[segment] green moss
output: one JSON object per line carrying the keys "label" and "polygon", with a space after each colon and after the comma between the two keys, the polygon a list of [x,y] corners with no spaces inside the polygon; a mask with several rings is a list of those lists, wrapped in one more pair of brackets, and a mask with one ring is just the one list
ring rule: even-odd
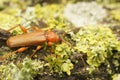
{"label": "green moss", "polygon": [[115,50],[120,51],[120,41],[119,43],[115,36],[112,32],[111,29],[107,28],[109,27],[97,26],[99,27],[95,26],[90,26],[92,27],[88,26],[90,27],[84,27],[79,30],[76,34],[72,34],[72,39],[76,42],[76,46],[74,48],[80,52],[82,52],[86,54],[87,56],[87,63],[92,67],[97,67],[101,65],[101,63],[104,63],[106,59],[113,55],[114,53],[111,51]]}
{"label": "green moss", "polygon": [[111,17],[116,20],[120,21],[120,9],[116,10],[111,11]]}
{"label": "green moss", "polygon": [[60,29],[62,29],[66,27],[67,26],[67,22],[64,17],[62,13],[63,13],[63,5],[52,4],[50,5],[43,6],[37,5],[35,7],[35,12],[36,18],[41,18],[42,19],[48,24],[49,28]]}
{"label": "green moss", "polygon": [[3,12],[0,12],[0,28],[6,29],[7,30],[16,25],[20,23],[20,18],[18,16],[18,18],[11,15],[9,15]]}
{"label": "green moss", "polygon": [[63,6],[62,5],[52,4],[50,5],[44,5],[46,6],[36,5],[35,8],[35,13],[37,16],[37,18],[45,18],[46,19],[51,17],[55,17],[61,14],[63,10]]}
{"label": "green moss", "polygon": [[32,60],[28,58],[25,58],[22,63],[17,63],[17,65],[16,65],[12,62],[7,65],[2,64],[4,65],[0,65],[0,80],[34,80],[34,76],[35,76],[39,73],[41,73],[39,70],[43,68],[44,64],[43,66],[44,63],[40,61],[35,60],[35,61]]}
{"label": "green moss", "polygon": [[55,49],[55,54],[49,55],[46,57],[46,61],[48,62],[49,66],[51,72],[56,72],[60,74],[63,74],[61,73],[66,72],[68,76],[69,75],[71,74],[71,70],[73,69],[73,65],[70,59],[69,60],[71,53],[72,50],[67,44],[63,43],[58,45],[57,45]]}
{"label": "green moss", "polygon": [[[14,13],[15,15],[17,13],[15,10],[15,13],[13,9],[13,11],[10,11],[10,14],[6,14],[5,12],[7,11],[4,12],[0,12],[0,28],[3,29],[8,30],[15,26],[16,26],[21,23],[21,20],[23,20],[19,17],[15,17]],[[14,28],[16,29],[11,30],[11,32],[16,35],[17,34],[21,34],[22,32],[20,28],[18,27]],[[7,12],[9,13],[9,11]],[[13,31],[14,32],[12,32],[12,31]]]}

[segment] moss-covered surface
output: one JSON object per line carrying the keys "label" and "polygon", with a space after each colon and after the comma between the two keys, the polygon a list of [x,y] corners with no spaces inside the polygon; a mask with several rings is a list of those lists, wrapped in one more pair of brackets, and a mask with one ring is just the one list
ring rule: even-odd
{"label": "moss-covered surface", "polygon": [[[73,3],[79,1],[77,0],[73,0],[69,2],[65,0],[61,0],[55,1],[49,0],[43,1],[39,0],[33,1],[35,0],[29,0],[25,2],[24,0],[20,1],[16,0],[2,0],[0,3],[1,4],[0,9],[1,9],[0,14],[0,69],[0,80],[119,80],[120,76],[120,15],[119,17],[120,10],[119,6],[118,6],[114,4],[119,4],[115,0],[112,3],[108,1],[109,2],[103,2],[102,4],[101,0],[96,0],[97,4],[103,8],[107,11],[107,16],[95,25],[89,25],[89,23],[86,27],[85,25],[76,27],[72,22],[65,17],[64,12],[65,8],[68,3]],[[20,29],[19,27],[18,27],[14,29],[9,32],[7,30],[19,24],[23,26],[28,29],[29,32],[32,32],[32,26],[36,26],[41,29],[44,30],[48,30],[50,29],[54,31],[60,36],[61,40],[59,43],[55,43],[51,46],[48,46],[47,42],[46,42],[41,45],[42,47],[33,57],[32,59],[28,57],[35,51],[36,46],[34,45],[29,48],[25,51],[21,53],[16,53],[16,54],[13,52],[19,48],[10,48],[6,45],[6,41],[10,36],[24,34]],[[74,14],[79,13],[80,12],[80,8],[79,11]],[[83,21],[86,17],[82,17]],[[88,4],[89,0],[86,0]],[[10,4],[7,7],[6,4]],[[97,13],[95,12],[97,15],[97,17],[99,17]],[[88,9],[87,6],[84,8]],[[90,18],[95,18],[95,16]],[[91,12],[87,12],[85,13],[89,13]],[[6,59],[2,59],[5,58],[6,56]]]}

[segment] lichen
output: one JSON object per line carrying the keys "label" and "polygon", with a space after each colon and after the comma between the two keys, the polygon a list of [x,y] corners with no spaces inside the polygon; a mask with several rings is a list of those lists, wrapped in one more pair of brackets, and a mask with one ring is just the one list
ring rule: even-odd
{"label": "lichen", "polygon": [[64,14],[65,18],[73,24],[76,26],[74,27],[80,27],[88,25],[95,25],[99,23],[106,17],[107,17],[107,13],[105,9],[100,5],[94,2],[79,2],[75,4],[70,4],[66,5],[65,9],[64,10]]}
{"label": "lichen", "polygon": [[118,10],[112,10],[111,13],[111,17],[116,20],[120,21],[120,9],[116,9]]}
{"label": "lichen", "polygon": [[80,52],[85,53],[87,56],[87,63],[92,67],[97,67],[101,65],[101,63],[104,63],[106,59],[114,54],[112,51],[115,50],[120,51],[120,41],[119,43],[115,36],[112,32],[111,29],[107,28],[109,27],[100,26],[96,27],[98,26],[94,27],[96,26],[90,26],[88,27],[84,27],[79,30],[76,34],[73,34],[71,35],[73,40],[76,42],[76,46],[74,48]]}
{"label": "lichen", "polygon": [[16,65],[12,62],[7,65],[2,64],[4,65],[0,65],[0,80],[34,80],[34,75],[35,77],[38,73],[42,73],[38,71],[43,68],[44,64],[43,66],[44,62],[39,61],[35,60],[35,61],[28,58],[25,58],[22,63],[17,63],[17,65]]}

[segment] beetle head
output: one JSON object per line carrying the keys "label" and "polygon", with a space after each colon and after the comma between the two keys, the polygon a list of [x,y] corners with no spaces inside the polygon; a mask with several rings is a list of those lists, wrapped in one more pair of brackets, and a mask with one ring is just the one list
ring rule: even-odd
{"label": "beetle head", "polygon": [[48,43],[49,42],[59,42],[60,41],[60,37],[57,35],[58,34],[52,31],[48,31],[46,35]]}

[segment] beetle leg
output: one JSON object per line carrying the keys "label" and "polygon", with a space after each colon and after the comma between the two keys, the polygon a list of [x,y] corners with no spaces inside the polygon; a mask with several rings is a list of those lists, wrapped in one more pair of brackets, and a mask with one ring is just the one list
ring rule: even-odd
{"label": "beetle leg", "polygon": [[20,48],[13,52],[17,53],[15,52],[21,53],[29,48],[27,47],[22,47]]}
{"label": "beetle leg", "polygon": [[38,45],[40,46],[37,46],[35,50],[30,57],[31,59],[36,53],[36,52],[42,48],[42,46]]}
{"label": "beetle leg", "polygon": [[53,42],[48,42],[48,46],[52,46],[53,44]]}
{"label": "beetle leg", "polygon": [[36,31],[43,31],[37,27],[33,26],[32,28]]}
{"label": "beetle leg", "polygon": [[34,31],[37,31],[44,32],[46,31],[42,30],[35,26],[32,27]]}
{"label": "beetle leg", "polygon": [[28,33],[27,29],[26,29],[22,26],[20,24],[20,28],[24,33]]}
{"label": "beetle leg", "polygon": [[27,33],[27,29],[26,29],[22,26],[19,24],[13,27],[6,31],[10,31],[16,28],[16,27],[20,27],[21,30],[25,33]]}
{"label": "beetle leg", "polygon": [[18,52],[20,53],[28,49],[28,47],[21,47],[23,48],[19,48],[19,49],[8,54],[6,54],[1,57],[0,56],[0,60],[3,60],[9,57]]}
{"label": "beetle leg", "polygon": [[20,26],[20,24],[19,24],[15,26],[14,26],[6,31],[10,31],[14,29],[15,29],[15,28]]}

